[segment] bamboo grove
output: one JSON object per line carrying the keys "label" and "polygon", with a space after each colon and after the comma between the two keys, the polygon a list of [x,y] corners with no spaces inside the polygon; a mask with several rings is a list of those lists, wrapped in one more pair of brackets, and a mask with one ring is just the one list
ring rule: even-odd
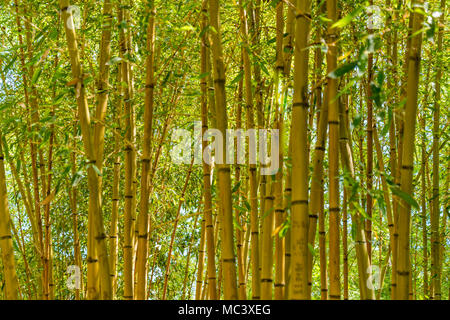
{"label": "bamboo grove", "polygon": [[[134,0],[73,1],[0,0],[0,299],[122,299],[126,300],[185,299],[208,300],[224,299],[437,300],[450,298],[449,211],[450,150],[449,146],[447,9],[445,0],[231,0],[188,0],[184,1]],[[230,146],[215,143],[231,129],[246,131],[244,154],[232,153],[231,162],[223,159]],[[183,151],[188,157],[184,163],[175,162],[172,155],[179,142],[173,136],[178,128],[201,140],[188,139]],[[271,162],[256,160],[249,132],[259,132],[257,145],[266,150]],[[240,141],[232,136],[231,145],[237,150]],[[260,132],[265,132],[270,142],[265,145]],[[203,156],[196,162],[195,151]],[[277,170],[269,171],[275,161]]]}

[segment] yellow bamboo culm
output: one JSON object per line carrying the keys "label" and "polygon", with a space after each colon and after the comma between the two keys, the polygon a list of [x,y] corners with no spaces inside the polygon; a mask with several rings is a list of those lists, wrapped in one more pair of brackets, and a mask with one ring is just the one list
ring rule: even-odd
{"label": "yellow bamboo culm", "polygon": [[[256,173],[256,165],[249,163],[248,170],[250,189],[250,218],[251,240],[251,259],[252,281],[252,299],[256,300],[260,298],[261,292],[260,257],[260,250],[258,216],[257,182]],[[239,4],[240,9],[241,27],[241,31],[245,46],[242,51],[243,64],[244,68],[245,90],[246,118],[246,124],[247,130],[254,129],[254,111],[252,87],[252,81],[251,77],[252,73],[251,68],[251,63],[248,52],[248,32],[247,13],[241,0]]]}
{"label": "yellow bamboo culm", "polygon": [[[317,222],[323,226],[323,204],[324,182],[324,169],[323,162],[325,154],[325,148],[327,136],[328,110],[328,104],[323,102],[322,95],[322,88],[319,82],[321,78],[323,58],[322,50],[319,48],[315,48],[315,85],[316,89],[314,93],[315,103],[316,109],[318,113],[317,118],[317,138],[312,157],[313,170],[311,180],[310,212],[309,219],[308,242],[311,247],[314,248],[317,228]],[[327,300],[327,290],[326,267],[324,251],[325,243],[325,236],[322,232],[323,228],[320,228],[319,233],[320,266],[321,278],[321,300]],[[311,250],[308,250],[308,289],[311,293],[312,283],[313,256]],[[316,39],[320,39],[323,33],[322,28],[317,28],[316,33]],[[322,13],[325,9],[325,4],[320,7]]]}
{"label": "yellow bamboo culm", "polygon": [[[438,68],[436,73],[435,90],[435,98],[433,118],[433,197],[431,219],[431,252],[432,265],[431,272],[433,292],[433,300],[441,300],[441,261],[440,254],[441,248],[441,237],[439,233],[440,216],[439,180],[439,162],[440,134],[439,130],[440,115],[441,93],[442,61],[438,59],[437,64]],[[437,52],[440,54],[443,50],[443,41],[445,8],[446,0],[441,0],[440,7],[441,15],[439,20],[439,24],[437,44]]]}
{"label": "yellow bamboo culm", "polygon": [[[286,82],[284,95],[288,95],[288,90],[292,85],[290,78],[291,64],[292,59],[295,34],[295,13],[292,8],[288,7],[286,26],[286,35],[284,38],[283,51],[284,59],[283,57],[284,63],[283,73]],[[292,156],[292,148],[291,139],[289,139],[288,154],[286,161],[286,169],[285,184],[283,192],[283,208],[286,219],[289,219],[289,215],[291,203],[292,181],[292,169],[290,165]],[[289,292],[290,266],[291,254],[290,250],[291,244],[291,228],[288,228],[285,235],[284,254],[284,279],[285,283],[284,294],[284,298],[287,299]],[[292,131],[290,131],[290,136],[292,135]]]}
{"label": "yellow bamboo culm", "polygon": [[13,245],[10,227],[11,223],[8,202],[4,161],[4,157],[2,143],[2,135],[0,131],[0,245],[4,276],[5,286],[3,289],[5,298],[8,300],[14,300],[18,299],[18,282],[15,265]]}
{"label": "yellow bamboo culm", "polygon": [[[368,53],[367,80],[366,84],[367,100],[367,125],[366,129],[367,135],[367,161],[366,180],[367,192],[366,196],[367,216],[365,223],[366,241],[369,258],[372,262],[372,217],[373,201],[372,197],[373,179],[373,127],[374,123],[373,118],[373,101],[371,84],[373,79],[373,53]],[[368,30],[369,35],[373,34],[373,30],[370,23]],[[373,5],[373,0],[370,0],[368,4]],[[369,18],[373,14],[369,13]]]}
{"label": "yellow bamboo culm", "polygon": [[[195,300],[200,300],[202,292],[203,276],[206,247],[206,221],[204,217],[203,216],[201,223],[201,234],[200,243],[198,249],[198,254],[197,273],[197,277],[195,289]],[[183,286],[183,298],[184,296],[185,286],[184,288]],[[188,269],[186,269],[186,277],[188,273]],[[197,218],[199,216],[196,216],[196,220]]]}
{"label": "yellow bamboo culm", "polygon": [[[30,91],[28,78],[33,76],[33,66],[27,69],[25,62],[25,55],[24,48],[28,49],[28,58],[32,59],[32,36],[30,23],[30,18],[25,19],[26,46],[24,43],[22,34],[24,33],[21,24],[22,17],[26,15],[26,5],[19,6],[19,2],[15,0],[14,3],[16,10],[16,19],[18,35],[18,40],[20,47],[19,51],[20,55],[24,93],[25,104],[28,110],[27,129],[30,135],[32,132],[32,126],[39,118],[36,108],[36,92],[34,84]],[[38,268],[42,271],[40,275],[39,284],[39,293],[41,298],[45,298],[48,286],[47,285],[44,272],[45,266],[44,240],[43,236],[42,219],[38,179],[37,156],[35,138],[30,137],[29,141],[32,172],[32,178],[33,196],[30,195],[29,204],[34,204],[33,207],[35,218],[35,224],[37,228],[37,233],[38,245],[36,248],[39,254],[39,264]]]}
{"label": "yellow bamboo culm", "polygon": [[154,1],[148,1],[149,22],[147,32],[147,44],[146,73],[145,99],[144,120],[144,129],[143,152],[141,159],[142,163],[141,184],[140,207],[140,211],[138,219],[138,226],[137,271],[136,299],[141,300],[146,299],[147,279],[147,260],[149,232],[151,230],[150,221],[148,213],[149,207],[150,176],[152,137],[152,130],[154,95],[155,80],[154,79],[154,62],[155,40],[155,20],[156,10]]}
{"label": "yellow bamboo culm", "polygon": [[[352,221],[355,231],[355,247],[358,269],[360,293],[360,300],[375,300],[375,292],[373,286],[369,286],[367,282],[369,275],[368,271],[370,266],[370,259],[366,242],[366,235],[363,225],[363,221],[360,213],[355,210],[355,206],[353,202],[349,202],[349,208],[352,213],[351,216]],[[352,179],[355,179],[355,174],[350,135],[346,117],[344,113],[344,107],[342,103],[339,103],[339,139],[340,155],[343,167],[350,175]],[[346,187],[344,188],[345,193],[350,193],[350,188]]]}
{"label": "yellow bamboo culm", "polygon": [[297,13],[296,18],[294,54],[294,92],[291,130],[292,130],[291,140],[292,148],[292,192],[291,215],[291,257],[289,291],[289,299],[310,299],[308,287],[308,227],[309,223],[308,200],[308,161],[307,142],[308,94],[308,56],[309,52],[307,49],[309,36],[310,20],[310,2],[297,0],[297,6],[298,10],[305,14]]}
{"label": "yellow bamboo culm", "polygon": [[[219,193],[220,199],[220,206],[219,213],[221,217],[220,221],[222,226],[221,231],[222,259],[224,299],[238,299],[237,288],[236,262],[234,250],[233,217],[231,193],[231,184],[230,167],[227,163],[218,164]],[[225,82],[225,70],[224,66],[220,24],[219,19],[219,0],[209,0],[210,18],[210,25],[216,30],[211,33],[212,43],[212,54],[216,109],[216,120],[217,128],[224,137],[227,127],[226,97]],[[226,153],[226,147],[224,143],[221,154],[223,160]]]}
{"label": "yellow bamboo culm", "polygon": [[[97,120],[94,125],[94,135],[93,137],[96,155],[96,160],[95,165],[100,173],[103,171],[104,144],[105,130],[105,121],[109,94],[109,63],[111,52],[110,44],[111,40],[112,18],[112,6],[111,1],[104,0],[103,13],[102,32],[100,44],[99,70],[96,89],[97,91],[97,103],[95,117]],[[98,255],[95,239],[95,233],[91,233],[91,238],[89,240],[90,248],[94,247],[93,259],[96,259]],[[98,174],[97,184],[100,206],[102,202],[101,195],[102,197],[102,176]],[[93,272],[95,275],[95,285],[96,287],[100,285],[98,274],[98,270],[97,263],[95,263]],[[112,286],[112,280],[109,274],[111,286]],[[95,225],[92,225],[92,229],[94,229]],[[92,219],[92,224],[94,223]]]}
{"label": "yellow bamboo culm", "polygon": [[[92,239],[95,239],[95,248],[97,252],[101,283],[101,292],[97,292],[96,281],[88,276],[88,295],[93,298],[111,299],[112,295],[112,289],[110,275],[110,267],[108,253],[106,245],[106,235],[104,230],[103,219],[101,211],[101,193],[99,189],[99,176],[94,166],[97,166],[97,153],[94,147],[94,136],[90,133],[91,123],[89,109],[86,95],[84,85],[82,84],[84,75],[82,70],[79,56],[78,47],[72,14],[69,10],[69,1],[65,0],[60,0],[59,4],[65,31],[73,77],[77,100],[78,110],[83,141],[86,156],[89,164],[88,173],[89,203],[89,214],[91,218],[92,224],[89,224]],[[88,264],[97,264],[97,260],[88,258]]]}
{"label": "yellow bamboo culm", "polygon": [[275,86],[277,89],[275,93],[276,127],[279,131],[279,148],[278,157],[279,168],[275,177],[274,191],[275,201],[274,200],[275,208],[274,212],[275,216],[275,223],[273,235],[275,239],[275,266],[274,299],[279,300],[284,299],[285,293],[285,237],[281,237],[279,233],[286,218],[283,202],[283,166],[284,144],[283,135],[284,99],[286,98],[287,90],[286,79],[283,80],[284,85],[280,89],[280,75],[284,72],[285,62],[283,52],[283,32],[284,28],[283,13],[284,7],[282,1],[277,5],[276,12],[276,50],[275,79]]}
{"label": "yellow bamboo culm", "polygon": [[[131,86],[132,82],[130,76],[130,69],[127,62],[122,60],[120,64],[122,79],[124,93],[123,99],[124,109],[125,127],[127,128],[125,136],[126,140],[124,148],[125,150],[125,163],[124,218],[124,242],[123,246],[124,268],[124,299],[131,300],[134,298],[134,288],[133,284],[134,274],[133,270],[134,254],[133,255],[135,240],[134,242],[133,221],[135,204],[135,190],[133,184],[135,177],[136,170],[135,159],[135,150],[133,144],[135,137],[134,109],[131,102]],[[121,28],[119,36],[120,52],[121,59],[128,54],[130,50],[128,40],[125,28]],[[118,16],[119,24],[127,22],[125,8],[119,5],[118,12]]]}
{"label": "yellow bamboo culm", "polygon": [[[332,301],[341,299],[340,286],[340,237],[339,233],[340,219],[339,188],[339,127],[337,89],[337,81],[332,77],[328,76],[328,82],[327,86],[328,94],[328,115],[329,137],[329,146],[328,150],[329,162],[329,277],[330,281],[329,290],[329,297]],[[328,47],[327,54],[327,73],[328,75],[337,68],[337,29],[332,27],[332,24],[337,21],[337,0],[331,0],[326,2],[327,8],[327,16],[330,21],[328,22],[327,39],[326,39]]]}
{"label": "yellow bamboo culm", "polygon": [[[405,107],[403,145],[401,167],[401,175],[400,186],[402,191],[410,196],[412,192],[412,180],[415,132],[417,108],[417,101],[421,55],[422,33],[417,31],[422,30],[423,14],[412,11],[410,18],[413,22],[411,45],[406,61],[408,65],[408,72],[406,92],[406,103]],[[401,199],[398,220],[398,256],[397,261],[398,265],[397,274],[397,281],[396,300],[409,300],[410,276],[411,271],[410,262],[410,232],[411,204]],[[424,1],[416,0],[411,3],[413,9],[422,7]]]}
{"label": "yellow bamboo culm", "polygon": [[[207,286],[203,291],[208,293],[208,298],[211,300],[217,300],[217,292],[215,258],[216,250],[215,252],[214,227],[212,214],[213,208],[212,204],[211,183],[211,168],[209,164],[202,160],[203,180],[204,212],[207,259],[207,279],[206,279]],[[200,84],[202,93],[201,102],[202,130],[202,137],[208,128],[208,103],[208,87],[207,80],[212,76],[203,77]],[[210,73],[210,53],[208,37],[206,31],[201,40],[201,50],[200,54],[201,60],[201,74]],[[203,0],[202,7],[201,27],[203,31],[206,28],[208,24],[207,10],[208,0]],[[196,301],[201,297],[199,287],[196,289]],[[202,150],[205,150],[207,146],[207,141],[202,140]],[[211,102],[215,100],[210,98]],[[210,103],[209,107],[213,107]]]}
{"label": "yellow bamboo culm", "polygon": [[[238,272],[237,270],[238,280],[238,296],[239,300],[246,300],[246,276],[245,271],[244,248],[243,239],[246,231],[243,228],[247,229],[244,223],[242,223],[245,218],[245,215],[241,213],[239,206],[241,206],[242,200],[242,193],[245,193],[243,185],[242,190],[239,183],[236,190],[232,190],[237,194],[237,207],[235,207],[236,231],[237,262]],[[238,87],[238,95],[236,105],[236,116],[235,120],[236,122],[235,127],[238,131],[242,126],[243,79],[240,79]],[[235,181],[240,181],[244,178],[241,175],[241,166],[239,161],[237,152],[234,156],[235,166],[235,173],[234,177]],[[241,70],[243,69],[242,54],[241,55]],[[238,143],[233,140],[234,145],[237,149]],[[243,49],[240,50],[243,54]]]}

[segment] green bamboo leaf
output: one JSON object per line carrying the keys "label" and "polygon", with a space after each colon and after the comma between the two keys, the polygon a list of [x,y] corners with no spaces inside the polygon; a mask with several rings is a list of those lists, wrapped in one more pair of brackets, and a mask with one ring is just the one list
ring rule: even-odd
{"label": "green bamboo leaf", "polygon": [[233,225],[238,229],[243,232],[244,231],[242,227],[238,221],[237,220],[235,215],[233,215]]}
{"label": "green bamboo leaf", "polygon": [[98,175],[98,176],[102,176],[102,173],[101,172],[95,164],[89,164],[94,170]]}
{"label": "green bamboo leaf", "polygon": [[333,21],[325,16],[321,15],[320,17],[319,15],[319,19],[324,22],[331,22]]}
{"label": "green bamboo leaf", "polygon": [[117,63],[123,60],[121,57],[115,57],[111,58],[107,63],[106,61],[106,65],[112,65]]}
{"label": "green bamboo leaf", "polygon": [[270,74],[268,70],[263,62],[260,62],[259,64],[264,73],[266,73],[269,77],[270,75]]}
{"label": "green bamboo leaf", "polygon": [[274,207],[272,207],[267,210],[265,212],[262,217],[262,219],[266,218],[267,216],[275,210]]}
{"label": "green bamboo leaf", "polygon": [[328,74],[329,77],[333,79],[334,79],[338,78],[351,71],[357,66],[357,62],[349,62],[339,67],[333,71]]}
{"label": "green bamboo leaf", "polygon": [[333,28],[342,28],[349,24],[351,21],[363,11],[363,7],[359,7],[346,16],[335,23],[330,27]]}
{"label": "green bamboo leaf", "polygon": [[308,248],[312,255],[312,256],[316,256],[314,255],[316,254],[314,249],[312,245],[309,243],[308,244]]}
{"label": "green bamboo leaf", "polygon": [[247,212],[247,208],[246,210],[245,208],[238,205],[233,205],[233,209],[234,208],[240,211],[241,212]]}
{"label": "green bamboo leaf", "polygon": [[278,232],[280,238],[285,237],[286,234],[290,227],[290,222],[288,218],[283,224],[283,226],[279,232],[279,234]]}

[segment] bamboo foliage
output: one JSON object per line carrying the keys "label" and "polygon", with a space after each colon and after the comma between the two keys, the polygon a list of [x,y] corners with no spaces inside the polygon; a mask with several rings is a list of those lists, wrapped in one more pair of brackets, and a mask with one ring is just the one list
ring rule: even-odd
{"label": "bamboo foliage", "polygon": [[[76,30],[69,28],[68,22],[64,24],[67,42],[69,49],[72,71],[72,75],[76,81],[75,87],[77,94],[78,111],[80,116],[80,122],[85,150],[86,156],[90,165],[88,171],[90,198],[90,210],[93,223],[91,227],[98,250],[98,258],[101,268],[102,290],[101,295],[97,295],[95,284],[89,287],[88,291],[92,298],[102,297],[104,299],[110,299],[112,292],[110,277],[108,253],[105,240],[106,237],[101,212],[101,206],[100,193],[98,188],[99,182],[99,177],[94,167],[97,163],[97,157],[93,146],[94,140],[91,131],[91,121],[84,87],[82,83],[83,79],[83,73],[81,68],[75,31]],[[64,23],[65,22],[69,21],[73,18],[71,13],[67,10],[69,5],[68,1],[61,0],[59,3]],[[91,257],[88,264],[93,264],[97,262]],[[93,279],[88,276],[88,280]]]}
{"label": "bamboo foliage", "polygon": [[181,208],[183,204],[185,194],[190,178],[190,176],[192,172],[193,160],[192,160],[188,170],[184,186],[183,187],[180,200],[178,206],[176,218],[174,223],[173,230],[169,247],[168,257],[167,262],[165,274],[164,285],[163,289],[162,298],[164,300],[166,299],[166,295],[168,283],[168,281],[170,274],[170,268],[172,251],[174,243],[176,231],[177,230],[178,222],[180,216]]}
{"label": "bamboo foliage", "polygon": [[[417,107],[417,90],[418,86],[421,56],[422,35],[415,33],[422,28],[423,17],[421,13],[412,12],[410,18],[413,22],[411,45],[407,58],[408,69],[407,90],[407,96],[405,108],[405,129],[403,137],[403,145],[401,167],[401,190],[407,194],[412,194],[412,184],[413,154]],[[398,253],[397,290],[396,299],[407,300],[409,296],[409,290],[410,286],[409,279],[411,273],[410,262],[410,245],[409,241],[410,231],[410,225],[411,205],[405,201],[401,201],[402,205],[399,210],[398,223]],[[422,5],[421,1],[413,1],[413,8]]]}
{"label": "bamboo foliage", "polygon": [[355,2],[331,0],[235,1],[204,0],[195,2],[131,1],[57,1],[59,14],[33,0],[0,2],[0,299],[152,300],[157,299],[321,300],[448,299],[448,113],[446,8],[445,0],[381,1]]}
{"label": "bamboo foliage", "polygon": [[152,128],[155,80],[154,79],[154,62],[155,40],[155,19],[156,11],[154,1],[148,2],[149,12],[149,21],[147,33],[147,46],[148,54],[146,64],[147,71],[146,82],[146,92],[144,116],[144,136],[142,162],[141,184],[140,207],[140,212],[138,220],[138,236],[137,259],[137,294],[136,298],[141,300],[146,298],[147,278],[147,258],[149,231],[149,219],[148,215],[149,191],[150,186],[149,179],[150,175],[151,149]]}
{"label": "bamboo foliage", "polygon": [[[226,164],[218,164],[218,171],[220,202],[220,211],[222,226],[221,239],[222,237],[222,260],[224,279],[224,295],[225,299],[237,299],[237,293],[234,245],[231,192],[231,186],[230,167]],[[221,41],[221,37],[219,17],[219,0],[209,0],[210,25],[217,31],[211,35],[212,41],[212,46],[211,50],[212,54],[215,95],[217,129],[225,136],[227,125],[226,98],[225,85],[225,72],[223,60],[223,53]],[[224,144],[222,155],[226,154]]]}

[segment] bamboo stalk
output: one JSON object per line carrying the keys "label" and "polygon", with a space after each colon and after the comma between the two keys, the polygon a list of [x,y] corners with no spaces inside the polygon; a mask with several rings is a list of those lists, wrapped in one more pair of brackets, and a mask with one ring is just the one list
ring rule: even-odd
{"label": "bamboo stalk", "polygon": [[[69,0],[60,0],[59,3],[62,14],[68,47],[70,55],[70,61],[72,69],[72,75],[76,81],[75,88],[83,140],[87,159],[89,164],[88,175],[88,183],[90,196],[89,199],[90,203],[89,207],[94,228],[91,228],[96,242],[96,246],[98,250],[98,258],[101,270],[100,274],[102,285],[101,298],[110,300],[112,292],[110,277],[108,253],[105,240],[106,239],[101,211],[101,199],[98,181],[99,177],[94,167],[97,161],[96,153],[93,147],[94,140],[90,132],[91,123],[88,105],[84,87],[82,83],[84,77],[81,66],[76,38],[75,30],[69,27],[68,21],[72,21],[73,26],[73,18],[71,12],[68,11],[69,4]],[[91,279],[92,282],[88,289],[89,297],[96,298],[101,296],[97,294],[93,279]],[[96,262],[88,259],[88,264],[92,264]]]}
{"label": "bamboo stalk", "polygon": [[346,187],[344,189],[343,208],[343,232],[342,230],[343,236],[343,299],[348,301],[349,297],[349,290],[348,286],[349,286],[348,280],[349,276],[348,253],[348,223],[347,200],[348,196]]}
{"label": "bamboo stalk", "polygon": [[[439,126],[440,122],[441,87],[442,69],[442,62],[439,58],[437,61],[437,68],[435,84],[435,96],[433,118],[433,199],[431,215],[431,258],[432,262],[431,267],[431,276],[433,284],[433,300],[441,300],[441,281],[440,258],[440,248],[441,246],[439,232],[440,218],[439,171],[439,154],[440,132]],[[446,1],[441,0],[440,5],[441,17],[440,15],[439,23],[437,45],[437,52],[441,53],[443,48],[443,42],[445,7]]]}
{"label": "bamboo stalk", "polygon": [[279,146],[278,155],[271,156],[278,156],[278,163],[279,167],[275,177],[274,187],[275,205],[275,223],[273,235],[275,238],[275,280],[274,287],[275,294],[274,298],[277,300],[283,299],[285,294],[285,238],[280,236],[279,233],[286,218],[283,203],[283,168],[284,142],[283,137],[284,127],[283,118],[285,113],[284,104],[287,92],[287,86],[285,85],[281,88],[280,76],[285,71],[285,63],[283,51],[283,32],[284,28],[283,13],[283,3],[281,2],[277,5],[276,12],[276,51],[275,80],[276,84],[275,99],[275,110],[276,114],[275,119],[279,137],[278,146]]}
{"label": "bamboo stalk", "polygon": [[[370,261],[372,261],[372,216],[373,202],[371,193],[373,188],[373,127],[374,123],[373,118],[373,97],[371,84],[373,79],[373,53],[368,53],[367,80],[366,84],[367,100],[367,125],[366,129],[367,135],[367,169],[366,173],[367,201],[366,203],[367,207],[366,211],[368,217],[365,222],[365,227],[367,248]],[[371,24],[369,24],[368,32],[371,36],[373,32]],[[369,0],[370,5],[373,5],[373,0]],[[371,12],[369,15],[369,19],[372,14]]]}
{"label": "bamboo stalk", "polygon": [[[133,225],[135,194],[133,184],[136,174],[135,151],[133,147],[135,135],[134,108],[131,103],[131,86],[130,69],[127,62],[122,60],[121,65],[122,82],[127,84],[123,87],[124,93],[124,105],[125,123],[126,131],[125,135],[127,142],[125,146],[125,187],[124,194],[125,198],[124,213],[124,243],[123,247],[124,263],[124,299],[131,300],[134,298],[133,278],[133,262],[134,238]],[[128,46],[128,37],[123,27],[120,32],[120,42],[121,58],[125,57],[129,53],[130,49]],[[118,17],[119,23],[127,23],[125,10],[121,6],[118,10]]]}
{"label": "bamboo stalk", "polygon": [[[119,216],[120,194],[121,158],[120,151],[120,146],[121,146],[119,129],[121,126],[121,122],[123,94],[122,86],[118,85],[117,88],[118,92],[117,99],[117,104],[115,112],[115,117],[117,125],[115,129],[116,133],[114,137],[114,163],[113,172],[112,195],[111,221],[110,223],[109,238],[111,278],[113,289],[113,298],[116,298],[117,288],[117,274],[118,258]],[[121,69],[119,66],[117,78],[119,84],[121,80]]]}
{"label": "bamboo stalk", "polygon": [[191,164],[190,164],[180,198],[177,211],[176,219],[174,224],[170,242],[168,256],[166,265],[166,269],[165,273],[163,291],[162,300],[165,300],[166,298],[167,289],[170,272],[171,257],[175,238],[177,228],[178,224],[178,220],[180,215],[181,209],[181,207],[184,202],[185,193],[189,182],[191,173],[192,173],[192,169],[194,161],[194,158],[192,158]]}
{"label": "bamboo stalk", "polygon": [[149,224],[150,220],[148,215],[149,189],[150,168],[151,160],[152,130],[154,95],[155,80],[154,77],[154,62],[155,40],[155,24],[156,8],[153,0],[148,3],[149,21],[147,32],[147,48],[148,54],[146,60],[146,77],[145,98],[144,121],[144,129],[143,152],[141,159],[142,163],[141,182],[140,209],[138,220],[138,234],[137,263],[137,290],[136,299],[142,300],[146,298],[147,278],[147,259],[149,232]]}
{"label": "bamboo stalk", "polygon": [[[195,294],[195,300],[200,300],[203,281],[202,276],[203,278],[204,262],[205,258],[206,240],[205,242],[206,234],[206,221],[204,217],[203,216],[201,223],[201,229],[200,233],[201,235],[199,247],[198,252],[197,275]],[[187,268],[186,270],[186,274],[185,279],[187,276]],[[183,287],[183,290],[185,290],[185,287]],[[196,216],[197,220],[198,216]],[[183,295],[184,297],[184,292]]]}
{"label": "bamboo stalk", "polygon": [[[228,164],[218,164],[219,187],[220,201],[220,209],[222,229],[221,235],[222,253],[222,265],[224,276],[224,299],[237,299],[236,271],[235,262],[232,211],[230,168]],[[225,72],[223,60],[223,53],[221,39],[221,32],[219,20],[219,0],[209,0],[210,16],[210,25],[216,30],[212,34],[212,46],[213,68],[215,92],[217,127],[224,137],[227,127],[226,97],[225,84]],[[226,154],[225,144],[222,151],[222,155]]]}
{"label": "bamboo stalk", "polygon": [[294,89],[292,119],[291,127],[292,133],[291,139],[292,149],[292,191],[291,222],[292,226],[291,237],[291,277],[289,285],[289,299],[310,299],[310,293],[308,289],[308,227],[309,223],[308,200],[308,172],[307,131],[308,109],[309,105],[307,96],[308,88],[308,52],[307,45],[309,37],[310,20],[306,17],[310,14],[310,2],[297,0],[297,9],[306,13],[305,15],[296,13],[296,19],[294,61]]}
{"label": "bamboo stalk", "polygon": [[[248,173],[250,185],[250,217],[251,239],[251,257],[252,279],[252,299],[256,300],[260,299],[261,295],[260,252],[260,240],[258,220],[258,207],[257,190],[256,165],[251,163],[248,158]],[[241,26],[240,28],[245,46],[242,51],[244,69],[245,89],[246,119],[246,127],[248,131],[254,129],[254,113],[252,88],[251,69],[251,64],[248,52],[249,45],[248,38],[248,31],[247,14],[242,1],[239,1]]]}
{"label": "bamboo stalk", "polygon": [[[241,211],[238,207],[242,204],[241,197],[241,167],[238,152],[234,155],[235,167],[235,178],[237,189],[233,191],[236,195],[233,197],[237,198],[237,208],[235,208],[236,236],[236,247],[237,261],[238,273],[237,271],[238,279],[238,300],[246,300],[246,288],[243,249],[243,235],[245,231],[242,229],[241,216]],[[240,130],[242,126],[242,107],[243,85],[243,80],[241,79],[238,86],[238,94],[236,110],[236,130]],[[240,142],[235,142],[233,137],[233,143],[235,146],[236,151]],[[243,66],[241,62],[241,71],[242,73]]]}
{"label": "bamboo stalk", "polygon": [[[355,191],[349,192],[349,188],[347,185],[343,190],[347,189],[347,194],[349,194],[349,209],[351,213],[352,223],[355,230],[355,243],[358,269],[360,293],[360,300],[375,300],[375,295],[373,285],[368,285],[368,274],[372,269],[367,249],[364,228],[364,224],[360,213],[356,210],[355,205],[357,202],[358,196]],[[340,114],[339,115],[339,143],[341,160],[343,167],[354,181],[355,175],[352,151],[350,141],[351,141],[347,122],[345,119],[343,103],[339,103]],[[353,183],[351,181],[350,186],[351,187]]]}
{"label": "bamboo stalk", "polygon": [[[311,193],[310,202],[311,202],[309,218],[308,243],[314,248],[316,235],[317,221],[320,217],[323,228],[319,228],[319,250],[323,252],[325,245],[324,233],[323,214],[323,203],[324,181],[323,177],[324,171],[323,161],[325,154],[325,147],[327,135],[328,107],[327,99],[322,102],[322,88],[319,83],[322,71],[322,53],[320,48],[315,49],[315,68],[316,72],[315,76],[316,88],[314,92],[317,113],[317,138],[312,158],[313,170],[311,181]],[[320,253],[321,258],[320,262],[321,278],[321,298],[326,300],[327,296],[326,265],[324,254]],[[308,289],[311,293],[312,281],[312,277],[313,259],[311,251],[308,249]],[[320,27],[316,31],[316,41],[322,37],[322,31]],[[323,4],[320,8],[320,12],[324,12],[325,7]]]}
{"label": "bamboo stalk", "polygon": [[[338,133],[339,129],[339,125],[337,93],[337,80],[328,76],[328,114],[329,136],[329,147],[328,151],[329,161],[329,277],[330,281],[329,292],[329,296],[331,300],[338,300],[341,298],[340,287],[340,246],[339,233],[340,219],[339,214],[340,210],[339,199],[339,138]],[[327,17],[331,20],[328,24],[327,37],[327,43],[328,47],[327,56],[327,73],[329,74],[337,68],[337,49],[336,44],[338,36],[335,28],[332,28],[332,24],[337,20],[337,0],[327,1]]]}
{"label": "bamboo stalk", "polygon": [[[204,214],[204,218],[206,225],[207,266],[208,279],[206,279],[208,284],[207,289],[203,291],[207,293],[209,299],[214,300],[218,299],[217,292],[216,276],[215,257],[216,252],[215,248],[214,227],[212,214],[213,210],[211,188],[211,168],[209,164],[202,160],[203,180]],[[208,78],[204,77],[200,83],[202,94],[201,103],[202,125],[202,137],[205,133],[208,128],[208,111],[214,112],[215,107],[214,100],[214,92],[208,93],[208,81],[212,80],[210,61],[210,44],[208,40],[206,31],[201,42],[201,74],[209,73]],[[207,10],[208,0],[203,0],[202,7],[202,17],[201,22],[202,30],[206,28],[208,24]],[[202,151],[207,147],[207,142],[202,139]]]}
{"label": "bamboo stalk", "polygon": [[[186,288],[187,286],[192,287],[188,285],[189,270],[190,260],[192,248],[194,241],[194,237],[195,233],[192,233],[191,236],[189,243],[189,247],[187,256],[186,261],[187,259],[185,270],[185,274],[183,283],[182,298],[180,299],[185,300],[186,298],[185,299]],[[195,230],[197,226],[198,216],[199,218],[198,214],[195,218],[193,226],[194,226],[193,230]],[[204,231],[203,233],[204,227],[202,227],[201,231],[203,237]],[[202,252],[199,251],[199,256]],[[200,260],[199,258],[199,262],[200,264]],[[202,223],[203,225],[203,220]]]}
{"label": "bamboo stalk", "polygon": [[[32,124],[36,119],[36,114],[31,111],[35,110],[35,99],[30,98],[29,82],[28,78],[30,74],[33,75],[32,70],[27,70],[25,63],[24,43],[22,34],[23,32],[22,26],[20,21],[20,17],[25,15],[25,10],[23,6],[21,6],[23,12],[19,12],[19,5],[17,0],[15,0],[16,16],[17,29],[18,33],[18,38],[20,49],[20,58],[22,70],[22,79],[23,83],[25,104],[28,113],[27,122],[27,130],[30,135],[29,142],[32,171],[33,204],[36,217],[36,222],[39,239],[40,267],[42,273],[40,281],[41,296],[43,296],[46,285],[44,282],[44,244],[42,224],[42,216],[40,208],[40,197],[37,164],[36,144],[32,136]],[[28,21],[25,27],[27,30],[26,34],[27,48],[29,49],[31,44],[30,33],[30,26]],[[29,53],[29,59],[31,53]]]}
{"label": "bamboo stalk", "polygon": [[[401,190],[409,195],[412,193],[412,180],[413,160],[414,142],[416,119],[420,64],[421,59],[420,54],[422,39],[422,33],[414,35],[417,31],[422,29],[423,15],[412,12],[410,18],[413,22],[411,45],[407,58],[408,69],[407,88],[407,97],[405,109],[405,126],[403,140],[403,145],[401,167]],[[410,243],[409,239],[410,233],[410,223],[411,205],[402,199],[401,201],[402,205],[399,210],[398,225],[398,259],[397,282],[397,290],[396,299],[407,300],[409,296],[409,280],[411,272],[410,261]],[[413,7],[422,5],[422,0],[415,0],[412,4]]]}

